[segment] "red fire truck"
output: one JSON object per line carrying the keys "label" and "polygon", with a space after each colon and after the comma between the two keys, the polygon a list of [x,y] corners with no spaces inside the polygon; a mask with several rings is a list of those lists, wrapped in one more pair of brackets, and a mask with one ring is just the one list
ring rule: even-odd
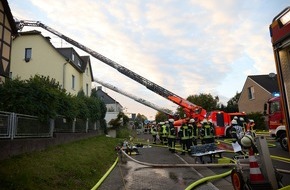
{"label": "red fire truck", "polygon": [[267,114],[267,121],[269,129],[269,132],[271,137],[275,137],[280,143],[282,148],[287,151],[288,149],[288,141],[286,131],[285,123],[285,119],[283,110],[281,106],[282,104],[280,96],[279,97],[278,95],[274,97],[269,99],[267,103],[264,107],[264,112],[266,116]]}
{"label": "red fire truck", "polygon": [[[277,71],[277,76],[280,93],[280,101],[276,101],[270,102],[270,105],[280,104],[279,105],[281,108],[281,121],[285,120],[285,125],[280,125],[285,127],[285,136],[280,136],[280,140],[282,147],[288,149],[289,145],[290,129],[289,131],[290,117],[290,76],[290,34],[290,7],[287,7],[281,12],[272,20],[272,24],[270,26],[270,34],[274,53],[276,69]],[[269,106],[269,109],[274,109],[274,107]],[[272,118],[273,119],[274,115]],[[278,127],[276,130],[277,131]]]}
{"label": "red fire truck", "polygon": [[230,131],[231,127],[231,122],[235,116],[237,116],[239,120],[242,116],[245,121],[247,120],[247,116],[246,113],[242,112],[237,112],[229,113],[222,111],[220,111],[216,110],[218,111],[213,111],[209,112],[207,118],[212,121],[215,127],[215,136],[218,137],[231,137]]}

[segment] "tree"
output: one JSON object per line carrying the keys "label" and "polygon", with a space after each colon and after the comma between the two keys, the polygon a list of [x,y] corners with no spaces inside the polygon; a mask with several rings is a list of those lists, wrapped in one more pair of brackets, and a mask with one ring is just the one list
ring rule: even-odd
{"label": "tree", "polygon": [[240,97],[241,93],[236,92],[236,95],[227,102],[227,106],[225,111],[228,112],[239,112],[238,105],[238,101]]}
{"label": "tree", "polygon": [[177,113],[176,114],[178,118],[183,118],[187,117],[185,112],[183,108],[180,106],[177,108]]}
{"label": "tree", "polygon": [[89,110],[88,108],[88,104],[89,102],[88,97],[85,96],[82,90],[80,91],[79,91],[77,96],[76,97],[77,109],[78,111],[77,118],[84,119],[89,118],[90,116]]}
{"label": "tree", "polygon": [[101,97],[98,97],[96,88],[95,88],[93,89],[92,89],[91,93],[91,97],[97,99],[99,104],[100,118],[100,123],[104,130],[105,134],[107,134],[107,124],[105,118],[107,110],[107,109],[106,105],[102,99],[99,98]]}
{"label": "tree", "polygon": [[27,83],[26,83],[18,78],[17,78],[13,80],[7,78],[6,82],[0,85],[0,109],[4,111],[12,112],[16,112],[20,113],[27,114],[27,109],[31,109],[30,107],[34,105],[30,105],[30,101],[26,98],[26,94],[28,87]]}
{"label": "tree", "polygon": [[60,92],[58,99],[59,97],[57,109],[57,114],[63,116],[70,121],[71,121],[75,118],[76,118],[78,113],[76,100],[71,94],[67,94],[62,92],[61,94]]}
{"label": "tree", "polygon": [[168,115],[162,112],[160,112],[158,111],[155,116],[155,120],[157,123],[162,122],[168,120]]}
{"label": "tree", "polygon": [[27,80],[21,81],[20,79],[8,80],[3,84],[1,86],[1,104],[1,109],[5,111],[14,112],[31,115],[36,115],[42,121],[46,121],[49,119],[56,117],[59,104],[59,100],[60,94],[65,92],[61,87],[58,82],[55,81],[55,79],[50,79],[49,77],[39,76],[41,75],[36,75]]}
{"label": "tree", "polygon": [[218,107],[219,97],[217,96],[213,97],[211,94],[207,94],[201,93],[198,95],[191,95],[187,97],[187,100],[193,103],[193,104],[201,106],[204,109],[209,111],[216,110]]}
{"label": "tree", "polygon": [[[187,97],[187,100],[192,103],[199,106],[208,111],[210,111],[218,109],[219,105],[218,103],[219,101],[219,97],[217,96],[214,97],[210,94],[206,94],[202,93],[198,95],[191,95]],[[181,118],[182,118],[186,117],[185,113],[182,107],[179,107],[177,112],[180,117]]]}
{"label": "tree", "polygon": [[266,125],[265,118],[263,114],[264,113],[258,112],[252,112],[247,114],[248,119],[253,119],[255,123],[254,129],[262,130],[266,130]]}
{"label": "tree", "polygon": [[88,106],[89,113],[89,117],[88,117],[90,121],[95,122],[96,122],[96,121],[101,119],[101,116],[100,103],[98,99],[93,97],[87,97],[85,100],[87,108]]}
{"label": "tree", "polygon": [[92,89],[91,93],[91,97],[97,100],[99,105],[100,117],[100,119],[104,119],[107,111],[107,109],[106,105],[103,100],[100,99],[100,97],[98,97],[96,88],[95,88],[93,89]]}
{"label": "tree", "polygon": [[119,129],[123,126],[125,126],[125,124],[129,122],[129,118],[122,112],[119,112],[116,119],[111,119],[109,122],[109,124],[113,126],[113,128],[118,129]]}
{"label": "tree", "polygon": [[145,120],[147,120],[147,117],[145,115],[138,113],[135,120],[139,122],[144,123]]}

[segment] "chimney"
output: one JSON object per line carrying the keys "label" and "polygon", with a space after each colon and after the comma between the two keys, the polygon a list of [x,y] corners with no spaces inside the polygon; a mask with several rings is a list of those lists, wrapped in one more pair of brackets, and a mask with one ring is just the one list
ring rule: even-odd
{"label": "chimney", "polygon": [[50,42],[51,38],[52,37],[47,36],[43,38],[47,39],[46,40]]}

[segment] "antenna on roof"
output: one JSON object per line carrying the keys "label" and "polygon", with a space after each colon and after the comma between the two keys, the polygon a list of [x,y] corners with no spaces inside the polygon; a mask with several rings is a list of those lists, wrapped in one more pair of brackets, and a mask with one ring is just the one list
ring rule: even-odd
{"label": "antenna on roof", "polygon": [[267,75],[271,78],[273,78],[277,75],[274,73],[269,73],[269,75]]}

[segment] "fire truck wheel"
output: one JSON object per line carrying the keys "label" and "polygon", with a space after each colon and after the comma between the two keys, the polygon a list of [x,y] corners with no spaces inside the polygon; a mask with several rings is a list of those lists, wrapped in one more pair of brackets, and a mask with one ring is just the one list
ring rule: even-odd
{"label": "fire truck wheel", "polygon": [[231,178],[233,186],[235,190],[243,190],[244,188],[245,183],[241,174],[237,169],[233,169],[231,173]]}
{"label": "fire truck wheel", "polygon": [[288,141],[286,133],[282,133],[279,138],[280,144],[283,150],[288,151]]}

